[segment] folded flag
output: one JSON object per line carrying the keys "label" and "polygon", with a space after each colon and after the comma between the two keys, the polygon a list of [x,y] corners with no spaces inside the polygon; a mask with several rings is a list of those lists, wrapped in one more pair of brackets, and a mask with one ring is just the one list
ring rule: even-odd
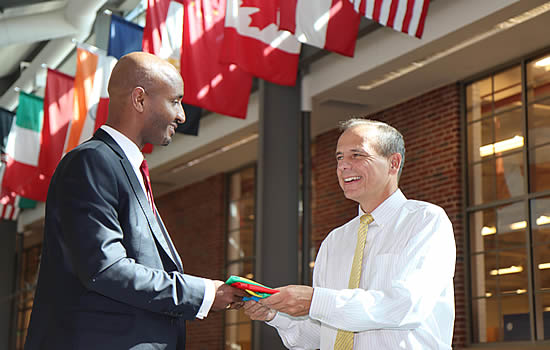
{"label": "folded flag", "polygon": [[243,301],[253,300],[257,301],[268,297],[274,294],[279,292],[279,290],[268,287],[252,280],[237,276],[230,276],[225,283],[239,289],[245,290],[252,297],[244,297]]}

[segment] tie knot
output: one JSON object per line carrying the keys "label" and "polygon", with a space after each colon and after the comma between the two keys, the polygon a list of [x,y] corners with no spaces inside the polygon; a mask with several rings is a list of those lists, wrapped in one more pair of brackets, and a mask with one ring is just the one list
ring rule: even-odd
{"label": "tie knot", "polygon": [[360,221],[361,225],[367,225],[371,223],[374,220],[371,214],[365,214],[361,216]]}

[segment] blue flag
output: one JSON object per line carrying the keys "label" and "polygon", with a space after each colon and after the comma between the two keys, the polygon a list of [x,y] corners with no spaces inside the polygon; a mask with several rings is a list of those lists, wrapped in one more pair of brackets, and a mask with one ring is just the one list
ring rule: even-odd
{"label": "blue flag", "polygon": [[109,40],[108,50],[107,54],[116,58],[119,59],[127,53],[138,51],[142,51],[142,46],[143,28],[140,26],[115,15],[111,15],[111,20]]}
{"label": "blue flag", "polygon": [[0,108],[0,152],[5,154],[5,150],[7,143],[7,138],[10,132],[15,113],[1,107]]}

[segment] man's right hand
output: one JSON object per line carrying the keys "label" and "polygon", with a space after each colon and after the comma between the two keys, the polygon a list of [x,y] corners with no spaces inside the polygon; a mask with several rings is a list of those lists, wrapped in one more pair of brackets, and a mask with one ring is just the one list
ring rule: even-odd
{"label": "man's right hand", "polygon": [[223,281],[213,280],[216,289],[214,301],[211,308],[213,311],[217,311],[225,309],[240,309],[243,305],[242,297],[248,295],[243,290],[235,288],[231,286],[226,284]]}
{"label": "man's right hand", "polygon": [[244,311],[247,316],[252,320],[266,321],[268,322],[272,320],[276,315],[276,311],[256,301],[251,300],[244,303]]}

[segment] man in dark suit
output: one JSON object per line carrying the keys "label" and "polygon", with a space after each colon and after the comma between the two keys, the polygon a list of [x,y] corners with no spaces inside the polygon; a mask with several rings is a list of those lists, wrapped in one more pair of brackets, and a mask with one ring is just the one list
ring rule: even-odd
{"label": "man in dark suit", "polygon": [[93,138],[76,148],[62,159],[51,182],[47,199],[43,248],[38,283],[25,348],[29,350],[40,349],[72,350],[89,349],[112,350],[133,349],[185,349],[185,320],[207,317],[208,311],[242,307],[242,292],[223,283],[184,274],[181,261],[155,208],[141,149],[145,144],[168,145],[178,125],[186,120],[181,104],[183,85],[180,75],[172,65],[152,55],[140,52],[123,56],[113,70],[109,84],[110,105],[107,123],[96,132]]}

